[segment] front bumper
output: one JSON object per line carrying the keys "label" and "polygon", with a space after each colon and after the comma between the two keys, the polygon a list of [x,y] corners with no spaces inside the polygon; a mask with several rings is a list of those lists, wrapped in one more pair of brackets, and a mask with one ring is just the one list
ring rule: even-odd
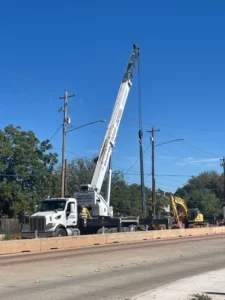
{"label": "front bumper", "polygon": [[[37,234],[38,238],[43,238],[54,237],[55,235],[54,236],[54,231],[50,231],[52,232],[38,232]],[[21,234],[22,238],[27,239],[34,239],[35,237],[35,232],[21,232]]]}

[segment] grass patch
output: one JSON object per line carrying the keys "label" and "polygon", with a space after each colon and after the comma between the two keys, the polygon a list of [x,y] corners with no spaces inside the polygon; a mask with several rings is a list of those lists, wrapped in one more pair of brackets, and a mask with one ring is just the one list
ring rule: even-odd
{"label": "grass patch", "polygon": [[191,300],[212,300],[212,298],[207,295],[201,294],[195,294],[190,298],[188,299]]}

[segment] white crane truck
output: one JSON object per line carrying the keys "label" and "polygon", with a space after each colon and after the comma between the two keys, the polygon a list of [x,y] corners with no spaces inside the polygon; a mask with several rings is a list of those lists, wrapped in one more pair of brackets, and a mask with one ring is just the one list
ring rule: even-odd
{"label": "white crane truck", "polygon": [[[40,237],[69,236],[82,234],[103,233],[110,233],[124,231],[135,231],[139,223],[139,217],[113,217],[113,209],[110,205],[111,172],[111,158],[112,150],[114,146],[120,123],[131,86],[132,74],[135,67],[135,63],[140,54],[138,45],[133,45],[133,50],[125,73],[122,80],[111,117],[98,158],[91,184],[86,184],[81,186],[79,192],[74,194],[74,198],[51,198],[43,200],[41,206],[40,211],[32,215],[29,219],[29,224],[23,226],[21,232],[23,238],[33,238],[36,233]],[[101,189],[107,169],[109,169],[107,195],[105,200],[101,194]]]}

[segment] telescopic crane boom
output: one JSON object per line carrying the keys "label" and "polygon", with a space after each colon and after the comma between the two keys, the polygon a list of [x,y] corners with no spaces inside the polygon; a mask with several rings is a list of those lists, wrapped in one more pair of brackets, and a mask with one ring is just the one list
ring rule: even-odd
{"label": "telescopic crane boom", "polygon": [[120,87],[116,100],[112,114],[110,122],[108,126],[102,146],[100,152],[98,160],[92,180],[91,185],[93,187],[98,191],[100,191],[102,186],[103,181],[106,173],[113,147],[114,147],[116,138],[120,123],[124,110],[128,96],[129,91],[132,84],[131,82],[132,78],[132,73],[135,66],[135,62],[139,55],[139,49],[137,45],[134,45],[132,54],[122,81]]}
{"label": "telescopic crane boom", "polygon": [[92,180],[90,185],[85,184],[80,187],[80,192],[75,194],[78,203],[89,208],[91,212],[92,216],[113,216],[113,210],[110,206],[109,197],[107,202],[100,194],[106,172],[109,165],[109,162],[115,142],[120,124],[130,89],[132,85],[132,79],[133,71],[135,67],[136,60],[138,59],[140,52],[139,47],[134,43],[132,53],[122,80],[116,100],[108,127],[105,135],[96,166]]}

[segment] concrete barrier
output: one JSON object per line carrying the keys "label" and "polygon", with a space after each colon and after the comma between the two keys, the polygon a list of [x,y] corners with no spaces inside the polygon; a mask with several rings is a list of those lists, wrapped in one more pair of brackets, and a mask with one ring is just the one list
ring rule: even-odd
{"label": "concrete barrier", "polygon": [[42,251],[54,249],[66,249],[70,248],[81,247],[97,245],[102,245],[107,244],[107,235],[90,235],[88,236],[83,236],[65,237],[44,239],[40,239],[40,251]]}
{"label": "concrete barrier", "polygon": [[40,240],[28,240],[30,241],[24,240],[12,240],[8,241],[1,241],[0,244],[0,255],[7,254],[12,254],[24,252],[37,252],[41,250],[40,245]]}
{"label": "concrete barrier", "polygon": [[54,249],[64,249],[82,247],[92,246],[97,245],[103,245],[116,243],[137,242],[148,240],[156,239],[177,238],[181,237],[198,236],[212,235],[221,234],[225,234],[225,225],[220,227],[197,228],[189,229],[163,230],[149,231],[133,232],[119,233],[109,234],[89,235],[69,237],[47,238],[36,239],[30,240],[22,240],[0,241],[0,255],[8,254],[12,254],[24,252],[37,252],[49,250]]}
{"label": "concrete barrier", "polygon": [[195,236],[202,236],[216,234],[220,234],[224,233],[225,235],[225,227],[214,227],[208,228],[210,227],[206,228],[202,228],[184,229],[177,229],[161,230],[142,232],[122,233],[112,234],[108,234],[107,237],[107,244],[117,243],[132,242],[145,240],[160,239],[184,237]]}

